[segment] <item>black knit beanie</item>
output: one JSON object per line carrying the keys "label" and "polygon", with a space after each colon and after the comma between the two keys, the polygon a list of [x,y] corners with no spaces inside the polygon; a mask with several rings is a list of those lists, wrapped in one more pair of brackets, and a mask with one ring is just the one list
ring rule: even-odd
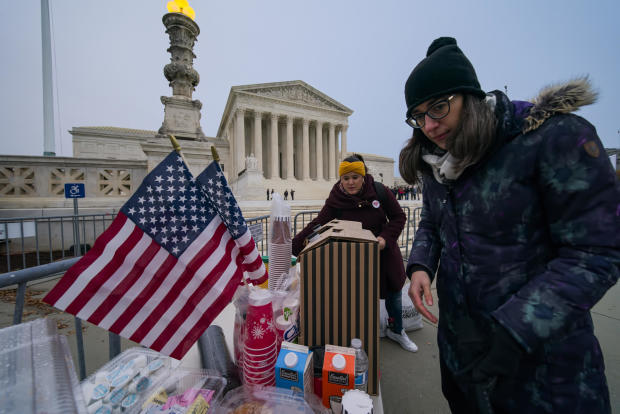
{"label": "black knit beanie", "polygon": [[412,71],[405,85],[405,95],[407,107],[406,117],[409,117],[411,112],[415,107],[429,99],[442,95],[454,92],[467,92],[484,98],[485,93],[480,86],[473,66],[457,45],[456,39],[450,37],[440,37],[433,41],[428,49],[426,57]]}

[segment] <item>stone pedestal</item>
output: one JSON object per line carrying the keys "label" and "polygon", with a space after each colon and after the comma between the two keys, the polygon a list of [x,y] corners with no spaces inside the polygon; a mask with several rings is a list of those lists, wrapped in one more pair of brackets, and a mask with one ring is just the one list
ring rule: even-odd
{"label": "stone pedestal", "polygon": [[258,167],[258,160],[254,157],[251,156],[246,158],[245,163],[245,170],[238,176],[236,181],[232,185],[233,192],[237,200],[266,200],[265,187],[265,181],[262,172]]}
{"label": "stone pedestal", "polygon": [[158,132],[158,136],[162,138],[166,137],[171,134],[180,139],[191,139],[201,141],[207,141],[200,125],[201,114],[200,112],[202,105],[199,100],[192,100],[186,97],[180,96],[166,97],[162,95],[161,101],[164,105],[164,120]]}

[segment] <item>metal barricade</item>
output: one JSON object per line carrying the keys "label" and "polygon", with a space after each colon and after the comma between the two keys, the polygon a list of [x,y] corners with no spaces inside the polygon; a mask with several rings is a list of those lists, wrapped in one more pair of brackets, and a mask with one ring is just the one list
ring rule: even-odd
{"label": "metal barricade", "polygon": [[78,256],[88,250],[95,240],[111,223],[116,214],[104,213],[102,214],[93,214],[39,217],[0,218],[0,272],[9,272],[36,266],[73,256]]}
{"label": "metal barricade", "polygon": [[[21,323],[23,314],[26,290],[28,283],[64,273],[69,268],[81,258],[76,257],[55,262],[7,273],[0,274],[0,289],[15,285],[17,285],[13,318],[13,324],[17,324]],[[86,369],[83,337],[80,318],[74,317],[76,333],[77,353],[80,379],[83,380],[86,376]],[[109,332],[109,358],[111,359],[120,353],[120,337],[113,333]]]}
{"label": "metal barricade", "polygon": [[[33,259],[34,266],[19,270],[10,271],[0,274],[0,289],[17,285],[13,318],[13,324],[21,323],[23,315],[27,284],[36,281],[62,274],[81,258],[80,257],[64,258],[74,254],[70,247],[68,254],[64,248],[57,257],[52,248],[46,255],[41,248],[42,232],[38,230],[42,225],[47,227],[48,246],[54,246],[53,237],[59,237],[62,245],[75,240],[76,236],[65,239],[65,233],[74,233],[65,229],[63,225],[73,226],[74,216],[57,216],[53,217],[5,219],[0,219],[0,226],[4,226],[6,236],[10,235],[8,231],[9,223],[16,223],[22,236],[19,242],[23,266],[27,265],[25,248],[26,244],[25,239],[28,232],[24,223],[28,221],[34,222],[35,244],[35,255]],[[107,227],[114,217],[110,214],[78,215],[77,222],[79,229],[78,239],[92,243]],[[412,210],[408,207],[403,207],[407,220],[398,242],[406,260],[420,219],[421,208],[416,208]],[[249,227],[259,225],[254,231],[260,229],[261,237],[256,240],[257,247],[262,256],[268,253],[269,235],[269,216],[265,215],[245,220]],[[85,352],[80,318],[74,317],[76,333],[77,351],[80,379],[84,379],[86,375]],[[293,237],[318,215],[319,210],[298,212],[293,219]],[[109,359],[119,354],[121,348],[119,335],[109,332]],[[2,240],[7,249],[5,267],[11,267],[8,237]],[[49,231],[53,225],[57,226],[57,232]],[[41,263],[46,261],[50,263]]]}
{"label": "metal barricade", "polygon": [[246,223],[250,228],[254,225],[260,225],[261,233],[261,238],[257,240],[255,236],[254,240],[261,255],[268,255],[269,227],[269,215],[262,215],[264,216],[254,217],[246,220]]}
{"label": "metal barricade", "polygon": [[[321,210],[312,210],[310,211],[303,211],[299,213],[294,216],[293,233],[293,237],[295,237],[299,231],[303,230],[307,226],[306,222],[308,223],[312,221],[318,214]],[[301,221],[300,226],[298,231],[298,219]]]}
{"label": "metal barricade", "polygon": [[[412,242],[420,220],[421,207],[417,207],[412,210],[407,206],[402,207],[406,217],[405,225],[398,239],[398,244],[403,254],[404,261],[407,261]],[[310,211],[303,211],[296,214],[293,219],[293,237],[294,237],[310,223],[318,214],[321,210],[312,210]]]}

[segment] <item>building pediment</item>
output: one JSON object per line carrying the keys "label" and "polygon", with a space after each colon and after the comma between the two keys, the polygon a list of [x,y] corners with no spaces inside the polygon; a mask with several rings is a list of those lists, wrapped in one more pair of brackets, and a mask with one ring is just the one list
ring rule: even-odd
{"label": "building pediment", "polygon": [[299,104],[303,104],[330,110],[343,112],[351,116],[353,111],[344,105],[319,91],[302,81],[292,81],[288,82],[270,83],[254,85],[236,86],[232,88],[233,92],[247,94]]}

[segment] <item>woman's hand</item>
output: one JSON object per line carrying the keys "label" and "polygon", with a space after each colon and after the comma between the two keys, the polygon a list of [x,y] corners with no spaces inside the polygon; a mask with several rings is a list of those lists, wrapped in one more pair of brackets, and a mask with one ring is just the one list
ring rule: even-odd
{"label": "woman's hand", "polygon": [[414,272],[411,277],[411,281],[408,293],[417,311],[433,323],[437,323],[438,321],[437,317],[428,310],[424,304],[422,298],[426,298],[426,303],[429,307],[433,305],[433,299],[430,287],[431,284],[430,279],[426,271],[420,270]]}
{"label": "woman's hand", "polygon": [[379,243],[379,249],[382,250],[385,248],[386,242],[384,238],[380,236],[378,236],[377,239]]}

